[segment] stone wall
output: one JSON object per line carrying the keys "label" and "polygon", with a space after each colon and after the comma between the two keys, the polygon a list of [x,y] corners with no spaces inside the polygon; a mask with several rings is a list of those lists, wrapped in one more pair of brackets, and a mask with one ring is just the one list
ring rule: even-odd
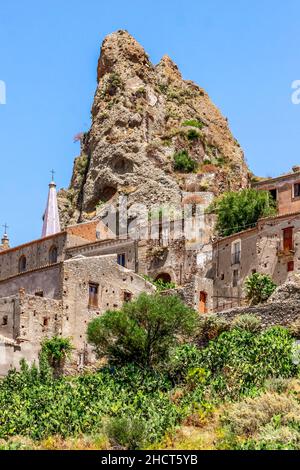
{"label": "stone wall", "polygon": [[0,312],[2,308],[8,316],[8,322],[7,326],[2,326],[0,330],[0,376],[6,374],[10,368],[19,368],[19,363],[21,359],[25,359],[29,364],[37,363],[42,340],[46,337],[50,337],[61,334],[62,314],[62,302],[56,300],[27,295],[22,291],[17,295],[0,300]]}
{"label": "stone wall", "polygon": [[0,281],[11,276],[16,276],[19,272],[19,261],[21,256],[26,256],[26,271],[29,271],[49,265],[49,255],[50,249],[54,246],[56,247],[58,256],[57,261],[62,261],[64,256],[64,249],[66,242],[67,234],[62,232],[58,234],[48,237],[7,250],[0,253]]}
{"label": "stone wall", "polygon": [[13,276],[9,279],[0,281],[0,298],[18,294],[20,289],[24,289],[27,294],[43,293],[43,296],[50,298],[57,299],[61,298],[61,263],[59,263],[48,267],[37,269],[24,273]]}
{"label": "stone wall", "polygon": [[[153,285],[131,271],[118,265],[115,255],[107,255],[103,256],[75,258],[66,261],[63,266],[63,320],[62,335],[72,337],[72,341],[76,349],[76,354],[85,354],[88,360],[92,360],[91,348],[87,345],[86,338],[86,332],[87,326],[90,320],[100,315],[106,310],[117,309],[121,307],[129,294],[134,298],[142,292],[146,292],[150,293],[155,291]],[[98,293],[97,305],[90,305],[89,288],[91,283],[97,285]]]}
{"label": "stone wall", "polygon": [[293,322],[300,317],[300,304],[299,300],[290,299],[291,300],[270,303],[257,306],[249,307],[244,307],[236,308],[220,312],[217,314],[223,317],[230,321],[232,321],[236,316],[248,314],[257,316],[261,319],[263,327],[267,327],[271,326],[278,325],[286,326]]}

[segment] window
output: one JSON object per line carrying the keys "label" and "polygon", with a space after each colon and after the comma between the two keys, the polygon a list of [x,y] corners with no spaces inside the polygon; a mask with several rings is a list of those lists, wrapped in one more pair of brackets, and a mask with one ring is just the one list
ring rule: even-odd
{"label": "window", "polygon": [[43,320],[43,326],[48,326],[49,320],[47,317],[44,317]]}
{"label": "window", "polygon": [[300,197],[300,183],[295,183],[293,187],[293,197]]}
{"label": "window", "polygon": [[269,192],[273,200],[276,201],[277,199],[277,189],[271,189]]}
{"label": "window", "polygon": [[124,294],[124,302],[129,303],[127,302],[131,302],[132,298],[132,293],[127,291],[125,291]]}
{"label": "window", "polygon": [[293,249],[293,227],[289,227],[284,229],[283,230],[283,250],[286,251],[292,251]]}
{"label": "window", "polygon": [[53,246],[49,251],[49,263],[52,264],[57,263],[58,254],[57,247]]}
{"label": "window", "polygon": [[290,272],[294,271],[294,261],[289,261],[287,264],[287,271]]}
{"label": "window", "polygon": [[233,270],[233,287],[237,287],[238,285],[239,271],[237,270]]}
{"label": "window", "polygon": [[99,285],[95,283],[89,283],[89,306],[94,307],[98,307],[98,295]]}
{"label": "window", "polygon": [[117,263],[122,266],[125,267],[126,265],[126,257],[125,253],[122,253],[117,255]]}
{"label": "window", "polygon": [[8,317],[6,314],[4,317],[3,315],[2,322],[2,326],[7,326],[8,322]]}
{"label": "window", "polygon": [[40,297],[44,297],[43,291],[37,291],[36,293],[35,291],[35,296]]}
{"label": "window", "polygon": [[232,264],[239,264],[241,260],[241,242],[239,241],[235,241],[232,245]]}
{"label": "window", "polygon": [[26,270],[26,258],[24,255],[20,257],[19,262],[19,273],[25,272]]}

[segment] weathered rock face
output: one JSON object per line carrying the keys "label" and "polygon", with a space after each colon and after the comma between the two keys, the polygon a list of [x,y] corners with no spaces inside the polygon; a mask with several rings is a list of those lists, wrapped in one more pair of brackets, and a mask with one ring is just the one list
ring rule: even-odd
{"label": "weathered rock face", "polygon": [[[92,109],[92,125],[90,131],[83,136],[81,154],[75,161],[70,188],[59,193],[60,212],[63,225],[93,218],[108,201],[112,202],[121,194],[127,195],[129,204],[140,203],[147,205],[162,203],[180,204],[183,191],[211,191],[216,195],[225,190],[237,190],[248,185],[249,174],[241,148],[230,132],[227,121],[212,103],[205,91],[191,81],[183,81],[177,66],[165,55],[157,66],[153,66],[143,48],[125,31],[119,31],[106,37],[102,45],[98,66],[98,84]],[[186,174],[174,170],[174,154],[185,149],[191,158],[197,162],[198,169],[194,173]]]}

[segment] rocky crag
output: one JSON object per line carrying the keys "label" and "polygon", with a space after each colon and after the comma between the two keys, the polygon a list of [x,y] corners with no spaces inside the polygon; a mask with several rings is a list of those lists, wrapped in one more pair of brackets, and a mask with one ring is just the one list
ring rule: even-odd
{"label": "rocky crag", "polygon": [[[98,66],[98,83],[92,108],[92,124],[90,130],[81,137],[81,155],[75,159],[73,173],[69,189],[59,191],[59,202],[62,225],[90,220],[99,214],[108,202],[112,202],[122,194],[127,196],[129,205],[140,203],[147,205],[162,203],[180,204],[186,192],[200,192],[207,191],[217,195],[226,190],[237,190],[249,185],[249,173],[241,147],[231,133],[227,121],[209,98],[206,92],[192,81],[183,80],[178,68],[167,55],[155,66],[151,63],[144,49],[128,32],[120,30],[106,37],[102,45]],[[193,172],[182,171],[174,166],[174,155],[184,151],[194,163]]]}

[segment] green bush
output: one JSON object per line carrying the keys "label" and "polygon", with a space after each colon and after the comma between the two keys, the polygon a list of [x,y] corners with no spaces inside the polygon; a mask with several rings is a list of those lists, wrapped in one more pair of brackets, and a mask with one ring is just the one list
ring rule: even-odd
{"label": "green bush", "polygon": [[246,315],[240,315],[235,318],[232,323],[232,327],[241,329],[249,332],[256,333],[260,331],[261,329],[261,320],[257,317],[258,316],[245,314]]}
{"label": "green bush", "polygon": [[262,388],[266,379],[279,376],[287,378],[293,376],[297,371],[297,367],[293,362],[292,352],[293,344],[293,339],[289,332],[285,328],[279,327],[272,327],[258,334],[235,328],[228,332],[222,333],[215,341],[211,341],[207,347],[201,351],[202,355],[201,366],[211,372],[211,386],[215,393],[220,397],[225,397],[236,398],[242,394],[251,394]]}
{"label": "green bush", "polygon": [[200,136],[198,131],[194,129],[190,129],[187,134],[187,136],[188,140],[193,141],[198,140],[199,136]]}
{"label": "green bush", "polygon": [[204,315],[199,318],[197,334],[196,339],[197,344],[201,346],[207,345],[210,341],[218,337],[222,332],[230,330],[230,323],[220,316],[215,314],[207,314],[209,315]]}
{"label": "green bush", "polygon": [[190,119],[192,120],[187,120],[182,123],[183,126],[188,126],[198,128],[198,129],[202,129],[204,126],[204,125],[201,121],[194,119]]}
{"label": "green bush", "polygon": [[154,368],[163,366],[168,360],[171,348],[178,344],[178,338],[192,334],[196,326],[196,312],[188,307],[176,296],[165,296],[141,294],[138,299],[124,305],[121,311],[106,311],[103,316],[96,318],[89,323],[87,332],[88,340],[95,347],[98,357],[107,357],[111,364],[122,364],[133,363],[144,368]]}
{"label": "green bush", "polygon": [[264,302],[268,300],[268,299],[272,294],[275,290],[277,286],[269,275],[257,273],[253,273],[252,275],[248,276],[245,280],[245,289],[247,298],[251,305],[256,305]]}
{"label": "green bush", "polygon": [[194,172],[197,168],[198,165],[196,161],[191,158],[186,150],[185,150],[175,153],[174,158],[174,169],[177,171],[188,173]]}
{"label": "green bush", "polygon": [[259,218],[270,216],[276,214],[276,203],[268,191],[260,191],[253,189],[245,189],[238,192],[229,192],[225,193],[214,201],[210,206],[208,210],[217,213],[217,223],[216,228],[220,236],[228,236],[233,234],[255,226]]}
{"label": "green bush", "polygon": [[133,450],[139,449],[143,447],[147,441],[148,436],[147,433],[147,425],[144,419],[142,419],[139,417],[127,417],[115,417],[110,420],[106,428],[108,436],[114,445],[118,445],[128,449]]}
{"label": "green bush", "polygon": [[66,359],[69,357],[73,348],[72,347],[70,339],[56,336],[55,336],[50,339],[46,339],[42,342],[41,355],[44,355],[47,360],[49,364],[53,369],[55,375],[59,375],[63,373],[63,370]]}

